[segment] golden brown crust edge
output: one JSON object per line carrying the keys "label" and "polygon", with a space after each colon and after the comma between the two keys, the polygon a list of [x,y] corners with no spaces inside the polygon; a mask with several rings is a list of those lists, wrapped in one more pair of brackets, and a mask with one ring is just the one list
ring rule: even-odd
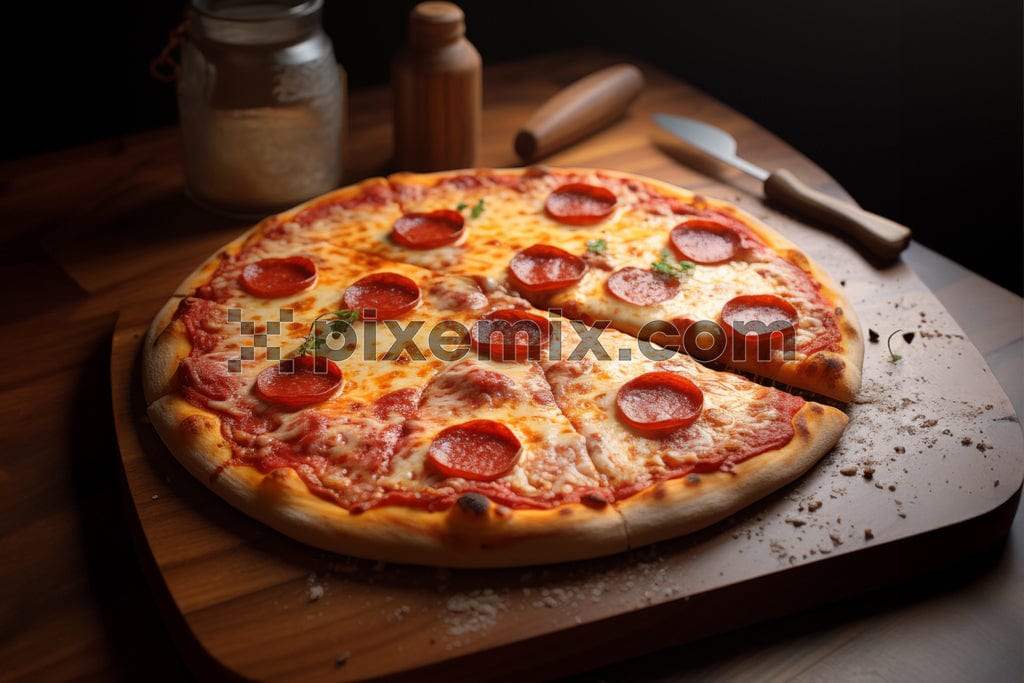
{"label": "golden brown crust edge", "polygon": [[726,518],[796,479],[811,467],[835,445],[848,423],[848,417],[840,410],[808,401],[794,416],[794,438],[783,447],[763,453],[737,465],[732,473],[718,472],[699,474],[696,480],[684,477],[663,482],[616,503],[626,525],[628,540],[631,548],[691,533]]}
{"label": "golden brown crust edge", "polygon": [[577,560],[617,553],[628,549],[622,519],[611,504],[598,509],[579,504],[564,505],[552,510],[507,510],[481,497],[461,501],[447,510],[434,512],[404,506],[383,506],[356,514],[312,494],[294,471],[282,467],[265,475],[248,466],[232,466],[214,474],[232,455],[221,435],[219,418],[173,394],[159,398],[148,408],[151,421],[169,449],[191,474],[244,513],[301,542],[338,553],[395,562],[458,567],[505,567]]}

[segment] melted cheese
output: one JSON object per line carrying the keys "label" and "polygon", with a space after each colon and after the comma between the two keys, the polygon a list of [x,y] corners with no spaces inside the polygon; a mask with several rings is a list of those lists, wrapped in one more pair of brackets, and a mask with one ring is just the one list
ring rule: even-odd
{"label": "melted cheese", "polygon": [[598,487],[604,484],[588,458],[584,440],[555,404],[545,377],[539,365],[531,362],[502,363],[472,359],[448,365],[427,387],[417,416],[407,423],[408,436],[402,441],[392,463],[392,469],[387,483],[401,489],[453,485],[474,489],[473,482],[448,482],[429,466],[427,454],[431,444],[441,430],[456,424],[478,419],[494,420],[507,426],[520,441],[522,448],[518,462],[511,471],[495,483],[517,494],[539,500],[570,495],[582,487]]}

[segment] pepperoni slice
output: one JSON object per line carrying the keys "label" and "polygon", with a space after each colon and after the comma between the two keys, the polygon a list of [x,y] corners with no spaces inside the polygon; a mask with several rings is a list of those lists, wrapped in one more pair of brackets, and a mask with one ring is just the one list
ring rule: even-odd
{"label": "pepperoni slice", "polygon": [[615,196],[608,188],[581,183],[570,183],[556,189],[546,199],[545,208],[548,215],[559,222],[570,225],[591,225],[599,222],[612,213],[617,201]]}
{"label": "pepperoni slice", "polygon": [[629,381],[620,388],[616,396],[616,406],[619,416],[630,426],[647,436],[662,436],[695,423],[702,411],[703,403],[703,393],[692,381],[675,373],[659,371],[643,374]]}
{"label": "pepperoni slice", "polygon": [[653,305],[673,298],[678,294],[680,286],[679,280],[674,277],[635,267],[627,267],[614,272],[607,281],[607,287],[610,293],[621,300],[639,306]]}
{"label": "pepperoni slice", "polygon": [[395,319],[413,310],[421,302],[421,292],[419,286],[409,278],[393,272],[383,272],[369,275],[350,285],[343,294],[343,304],[345,308],[360,311],[362,319],[373,320]]}
{"label": "pepperoni slice", "polygon": [[559,289],[572,285],[579,281],[586,270],[586,264],[582,258],[557,247],[544,244],[536,244],[516,254],[509,264],[510,279],[516,288],[527,293],[537,293]]}
{"label": "pepperoni slice", "polygon": [[509,472],[517,462],[521,451],[521,443],[511,430],[503,424],[492,420],[479,419],[448,427],[439,433],[428,450],[428,459],[439,472],[449,477],[458,477],[479,481],[491,481]]}
{"label": "pepperoni slice", "polygon": [[548,320],[540,316],[518,309],[500,309],[487,314],[473,325],[470,331],[471,346],[494,360],[509,360],[539,359],[541,346],[548,340],[550,333],[550,324]]}
{"label": "pepperoni slice", "polygon": [[458,240],[464,230],[464,218],[460,213],[452,210],[437,210],[427,213],[408,213],[397,219],[392,228],[392,238],[397,244],[414,249],[430,249],[450,244]]}
{"label": "pepperoni slice", "polygon": [[304,355],[294,359],[292,363],[292,372],[285,372],[282,367],[284,363],[278,363],[260,372],[256,381],[256,388],[259,395],[268,402],[285,407],[296,408],[323,401],[328,398],[335,392],[342,382],[342,373],[336,363],[323,356]]}
{"label": "pepperoni slice", "polygon": [[312,260],[303,256],[293,256],[286,258],[268,258],[247,265],[242,272],[240,283],[247,292],[255,296],[266,298],[275,298],[293,295],[314,285],[317,280],[317,268]]}
{"label": "pepperoni slice", "polygon": [[763,294],[738,296],[730,300],[723,306],[720,316],[723,327],[735,338],[745,340],[748,345],[759,346],[767,343],[774,347],[779,347],[786,337],[793,334],[799,318],[797,311],[789,302],[775,295]]}
{"label": "pepperoni slice", "polygon": [[733,259],[740,246],[741,236],[731,228],[711,220],[691,219],[675,227],[670,234],[670,243],[681,258],[700,264],[718,264]]}

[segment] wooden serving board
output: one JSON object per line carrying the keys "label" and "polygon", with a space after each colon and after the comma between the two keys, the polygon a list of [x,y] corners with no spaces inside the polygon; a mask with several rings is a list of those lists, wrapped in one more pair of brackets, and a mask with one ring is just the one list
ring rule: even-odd
{"label": "wooden serving board", "polygon": [[[263,680],[344,680],[453,674],[509,679],[526,674],[554,676],[815,605],[929,571],[991,546],[1007,534],[1024,476],[1024,437],[1011,405],[966,335],[912,272],[901,263],[879,270],[847,243],[763,207],[757,188],[716,168],[703,168],[715,180],[678,164],[686,153],[658,140],[648,114],[660,106],[657,72],[648,71],[650,86],[625,123],[551,159],[552,164],[601,166],[648,174],[738,204],[787,235],[841,282],[863,325],[880,333],[883,341],[866,347],[863,390],[848,410],[852,423],[837,447],[802,479],[722,523],[691,536],[595,561],[506,570],[449,570],[381,564],[334,555],[291,541],[234,510],[187,473],[169,454],[147,421],[138,372],[140,346],[147,324],[167,295],[140,297],[123,311],[113,338],[112,375],[114,413],[129,494],[154,580],[189,661],[198,672]],[[729,112],[706,110],[708,99],[694,93],[694,110],[676,107],[678,113],[718,119],[731,116],[737,132],[749,123]],[[896,335],[892,349],[904,357],[895,363],[884,345],[887,335],[898,329],[916,334],[911,344]],[[494,166],[510,163],[509,152],[490,151]],[[500,125],[488,135],[505,135]]]}

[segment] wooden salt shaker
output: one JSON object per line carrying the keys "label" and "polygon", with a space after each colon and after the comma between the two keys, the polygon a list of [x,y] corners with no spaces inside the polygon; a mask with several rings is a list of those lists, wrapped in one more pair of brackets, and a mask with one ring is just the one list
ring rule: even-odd
{"label": "wooden salt shaker", "polygon": [[392,83],[394,98],[394,134],[397,169],[413,171],[431,171],[471,167],[475,165],[481,132],[482,65],[480,54],[465,37],[465,24],[463,11],[453,3],[430,1],[415,5],[409,16],[407,41],[392,61]]}

